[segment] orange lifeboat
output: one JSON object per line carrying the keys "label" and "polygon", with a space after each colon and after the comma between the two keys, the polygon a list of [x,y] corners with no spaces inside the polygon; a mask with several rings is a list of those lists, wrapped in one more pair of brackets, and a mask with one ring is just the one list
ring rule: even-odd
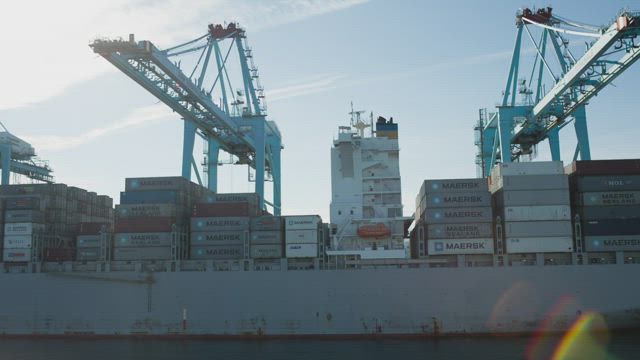
{"label": "orange lifeboat", "polygon": [[365,238],[376,237],[386,237],[391,235],[391,231],[388,227],[381,223],[375,223],[377,224],[372,224],[360,226],[357,231],[358,236]]}

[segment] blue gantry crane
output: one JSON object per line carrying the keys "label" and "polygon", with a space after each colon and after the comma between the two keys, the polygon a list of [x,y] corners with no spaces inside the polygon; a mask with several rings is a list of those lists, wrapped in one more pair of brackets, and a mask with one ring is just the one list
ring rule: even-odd
{"label": "blue gantry crane", "polygon": [[[492,113],[482,108],[479,113],[479,120],[475,128],[475,143],[478,149],[476,160],[478,177],[487,176],[495,163],[520,161],[523,156],[534,155],[538,143],[548,139],[552,160],[560,160],[560,148],[559,131],[572,121],[578,142],[572,159],[591,160],[585,108],[587,102],[640,58],[640,43],[637,38],[640,33],[640,13],[627,11],[621,12],[610,27],[596,27],[563,18],[552,13],[552,8],[546,7],[538,10],[522,9],[516,15],[517,34],[507,82],[500,105]],[[587,49],[582,57],[575,57],[569,45],[568,36],[578,36],[591,40],[586,43]],[[535,57],[532,63],[525,63],[522,56],[522,38],[526,34],[533,46],[531,50]],[[521,80],[519,71],[525,67],[529,68],[528,77]],[[516,94],[521,94],[522,101],[516,102]]]}
{"label": "blue gantry crane", "polygon": [[10,185],[10,173],[22,175],[32,180],[48,183],[53,183],[54,181],[52,174],[53,171],[47,162],[36,157],[35,150],[30,144],[9,132],[1,121],[0,126],[5,131],[0,131],[0,155],[1,185]]}
{"label": "blue gantry crane", "polygon": [[[127,39],[99,39],[90,44],[91,48],[147,90],[181,116],[184,121],[184,133],[182,167],[182,176],[190,180],[193,169],[199,183],[204,184],[193,156],[195,138],[197,134],[206,141],[207,147],[203,171],[206,176],[205,181],[210,190],[217,191],[217,171],[220,149],[234,156],[234,164],[245,164],[255,171],[255,178],[249,177],[255,184],[255,190],[260,196],[262,209],[267,204],[272,205],[274,214],[279,215],[281,211],[281,135],[275,122],[266,120],[264,92],[259,80],[258,70],[253,61],[253,54],[246,41],[246,31],[233,22],[225,26],[210,24],[205,34],[193,40],[162,50],[147,40],[136,42],[133,34]],[[268,180],[273,182],[273,202],[265,202],[265,184]],[[190,71],[183,72],[189,63]]]}

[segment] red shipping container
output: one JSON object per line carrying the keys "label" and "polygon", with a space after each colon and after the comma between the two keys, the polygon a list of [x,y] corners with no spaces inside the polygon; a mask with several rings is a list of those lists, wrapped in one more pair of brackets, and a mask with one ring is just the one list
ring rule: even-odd
{"label": "red shipping container", "polygon": [[110,231],[110,224],[101,222],[100,223],[94,222],[90,223],[79,223],[77,226],[77,231],[78,235],[95,235],[99,234],[103,226],[104,226],[106,231]]}
{"label": "red shipping container", "polygon": [[565,173],[572,175],[585,176],[596,175],[640,175],[640,159],[621,159],[619,160],[599,160],[577,161],[570,164],[565,167]]}
{"label": "red shipping container", "polygon": [[49,248],[44,250],[44,261],[52,262],[67,261],[73,261],[75,258],[76,248]]}
{"label": "red shipping container", "polygon": [[121,218],[116,221],[115,228],[115,233],[132,233],[155,232],[171,232],[173,224],[176,224],[176,217],[132,217],[130,218]]}
{"label": "red shipping container", "polygon": [[230,203],[201,203],[195,205],[194,216],[197,217],[243,217],[254,216],[257,214],[250,214],[248,202],[236,202]]}

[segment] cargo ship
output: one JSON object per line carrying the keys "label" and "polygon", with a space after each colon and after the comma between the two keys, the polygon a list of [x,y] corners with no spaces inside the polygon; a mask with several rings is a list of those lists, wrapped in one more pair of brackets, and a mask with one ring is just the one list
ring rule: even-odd
{"label": "cargo ship", "polygon": [[332,220],[326,224],[318,215],[273,216],[265,212],[256,193],[218,194],[180,177],[128,178],[115,209],[111,198],[62,184],[4,185],[1,190],[3,222],[3,262],[0,266],[0,334],[4,336],[279,337],[365,337],[396,336],[419,337],[482,334],[516,334],[567,330],[584,314],[599,313],[611,330],[640,327],[640,288],[625,280],[640,276],[640,160],[577,161],[564,167],[561,162],[500,163],[487,178],[425,180],[418,191],[415,214],[404,218],[401,200],[397,122],[373,117],[368,125],[358,117],[341,130],[332,147]]}

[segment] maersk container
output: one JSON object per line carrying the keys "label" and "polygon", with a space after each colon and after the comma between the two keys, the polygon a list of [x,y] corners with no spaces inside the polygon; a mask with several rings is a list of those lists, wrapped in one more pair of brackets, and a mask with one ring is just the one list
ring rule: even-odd
{"label": "maersk container", "polygon": [[625,205],[619,206],[613,205],[615,206],[594,206],[582,207],[579,209],[582,220],[617,219],[640,219],[640,205]]}
{"label": "maersk container", "polygon": [[161,232],[169,232],[173,231],[173,225],[176,224],[176,219],[172,217],[153,217],[145,218],[139,217],[141,218],[123,218],[118,220],[115,225],[115,233],[138,233]]}
{"label": "maersk container", "polygon": [[100,235],[80,235],[76,237],[76,247],[79,248],[89,248],[100,247],[102,242],[102,236]]}
{"label": "maersk container", "polygon": [[43,210],[41,205],[41,201],[39,197],[29,196],[31,197],[12,197],[4,199],[4,206],[5,210]]}
{"label": "maersk container", "polygon": [[466,208],[454,208],[432,209],[426,209],[425,214],[425,220],[427,224],[438,223],[444,224],[451,223],[468,223],[491,222],[493,218],[492,207],[468,207]]}
{"label": "maersk container", "polygon": [[43,226],[41,224],[27,223],[8,223],[4,225],[4,236],[11,235],[29,235],[43,230]]}
{"label": "maersk container", "polygon": [[101,258],[101,248],[99,247],[95,247],[93,248],[78,248],[76,251],[76,260],[81,261],[95,261]]}
{"label": "maersk container", "polygon": [[250,254],[251,258],[257,259],[264,258],[282,258],[282,245],[280,244],[275,245],[271,244],[254,245],[252,244],[250,248]]}
{"label": "maersk container", "polygon": [[578,176],[601,176],[624,175],[640,175],[640,159],[621,159],[617,160],[598,160],[576,161],[564,168],[566,173]]}
{"label": "maersk container", "polygon": [[640,205],[640,191],[615,191],[613,192],[588,192],[582,194],[582,206],[596,206],[619,205]]}
{"label": "maersk container", "polygon": [[113,260],[118,261],[152,260],[171,260],[172,256],[172,248],[170,247],[114,247],[113,252]]}
{"label": "maersk container", "polygon": [[19,249],[32,248],[33,242],[33,235],[4,235],[4,249]]}
{"label": "maersk container", "polygon": [[431,255],[469,254],[494,254],[494,242],[493,238],[479,238],[477,239],[429,239],[427,242],[427,253]]}
{"label": "maersk container", "polygon": [[429,239],[458,239],[481,238],[493,238],[493,225],[490,221],[489,223],[443,224],[433,224],[427,225],[427,234]]}
{"label": "maersk container", "polygon": [[516,206],[527,206],[550,205],[570,205],[570,191],[566,190],[542,190],[520,191],[500,191],[496,193],[494,198],[497,208]]}
{"label": "maersk container", "polygon": [[491,194],[486,191],[479,192],[478,190],[474,192],[443,193],[427,194],[426,201],[426,208],[439,208],[474,207],[478,207],[491,206]]}
{"label": "maersk container", "polygon": [[425,180],[422,185],[419,195],[420,200],[430,193],[442,193],[465,192],[484,192],[488,191],[487,179],[483,178],[471,178],[467,179],[447,179]]}
{"label": "maersk container", "polygon": [[640,175],[628,175],[626,176],[590,176],[578,177],[576,181],[576,190],[580,192],[618,191],[640,190]]}
{"label": "maersk container", "polygon": [[249,217],[193,217],[191,220],[191,232],[210,231],[238,231],[249,230]]}
{"label": "maersk container", "polygon": [[258,245],[263,244],[281,244],[283,237],[283,232],[279,231],[275,231],[251,231],[250,236],[250,243]]}
{"label": "maersk container", "polygon": [[506,252],[512,254],[517,253],[536,253],[559,252],[573,252],[573,239],[570,235],[565,237],[505,237]]}
{"label": "maersk container", "polygon": [[244,243],[248,235],[248,231],[218,231],[214,232],[191,232],[191,246],[242,246]]}
{"label": "maersk container", "polygon": [[163,203],[184,204],[186,200],[185,194],[181,192],[169,190],[156,190],[152,191],[141,191],[121,192],[120,199],[120,203],[125,205],[132,204],[152,204]]}
{"label": "maersk container", "polygon": [[31,253],[31,249],[26,248],[22,249],[6,249],[6,247],[3,251],[3,262],[30,262],[32,254]]}
{"label": "maersk container", "polygon": [[188,213],[187,209],[179,212],[176,204],[159,203],[157,204],[126,204],[116,205],[116,215],[118,218],[141,217],[176,217],[180,215]]}
{"label": "maersk container", "polygon": [[636,219],[608,219],[604,220],[590,220],[582,222],[582,234],[585,236],[601,236],[624,235],[640,235],[640,222]]}
{"label": "maersk container", "polygon": [[561,161],[537,161],[535,162],[519,162],[501,163],[494,166],[491,172],[491,177],[496,178],[506,176],[529,175],[545,175],[564,174],[564,169]]}
{"label": "maersk container", "polygon": [[247,203],[254,207],[259,207],[260,198],[257,193],[230,193],[222,194],[218,193],[216,194],[209,194],[205,196],[201,199],[201,202],[208,203]]}
{"label": "maersk container", "polygon": [[569,180],[567,175],[563,174],[555,174],[553,175],[527,175],[505,176],[494,178],[489,178],[489,188],[492,193],[494,193],[501,189],[505,191],[524,190],[542,190],[565,189],[569,189]]}
{"label": "maersk container", "polygon": [[640,235],[625,235],[621,236],[585,236],[584,238],[586,251],[595,252],[622,251],[640,251]]}
{"label": "maersk container", "polygon": [[517,222],[504,222],[504,233],[506,237],[558,237],[573,236],[573,227],[571,221],[521,221]]}
{"label": "maersk container", "polygon": [[225,246],[191,246],[190,252],[192,260],[228,260],[239,259],[243,258],[243,246],[237,245],[236,246],[230,245]]}
{"label": "maersk container", "polygon": [[297,244],[317,244],[319,240],[319,232],[316,230],[286,230],[285,233],[285,243],[290,244],[294,243]]}
{"label": "maersk container", "polygon": [[44,223],[44,215],[41,211],[37,210],[5,210],[4,223]]}
{"label": "maersk container", "polygon": [[197,217],[242,217],[257,216],[257,207],[250,208],[249,203],[200,203],[195,205],[193,215]]}
{"label": "maersk container", "polygon": [[525,206],[505,207],[500,215],[503,216],[503,221],[541,221],[564,220],[571,220],[571,209],[569,205],[540,205],[538,206]]}
{"label": "maersk container", "polygon": [[176,176],[178,177],[159,177],[137,178],[125,178],[125,189],[127,192],[132,191],[138,191],[142,190],[146,191],[151,190],[187,190],[191,184],[190,181],[182,177]]}
{"label": "maersk container", "polygon": [[171,246],[173,233],[171,232],[150,232],[148,233],[118,233],[114,234],[114,247],[166,247]]}
{"label": "maersk container", "polygon": [[318,244],[286,244],[285,246],[286,258],[316,258],[318,255]]}
{"label": "maersk container", "polygon": [[278,216],[261,216],[259,217],[255,217],[251,218],[250,223],[250,229],[253,231],[280,231],[283,229],[283,225],[282,218]]}
{"label": "maersk container", "polygon": [[322,221],[321,217],[317,215],[306,215],[302,216],[284,216],[285,229],[286,231],[293,230],[316,230],[320,228]]}

